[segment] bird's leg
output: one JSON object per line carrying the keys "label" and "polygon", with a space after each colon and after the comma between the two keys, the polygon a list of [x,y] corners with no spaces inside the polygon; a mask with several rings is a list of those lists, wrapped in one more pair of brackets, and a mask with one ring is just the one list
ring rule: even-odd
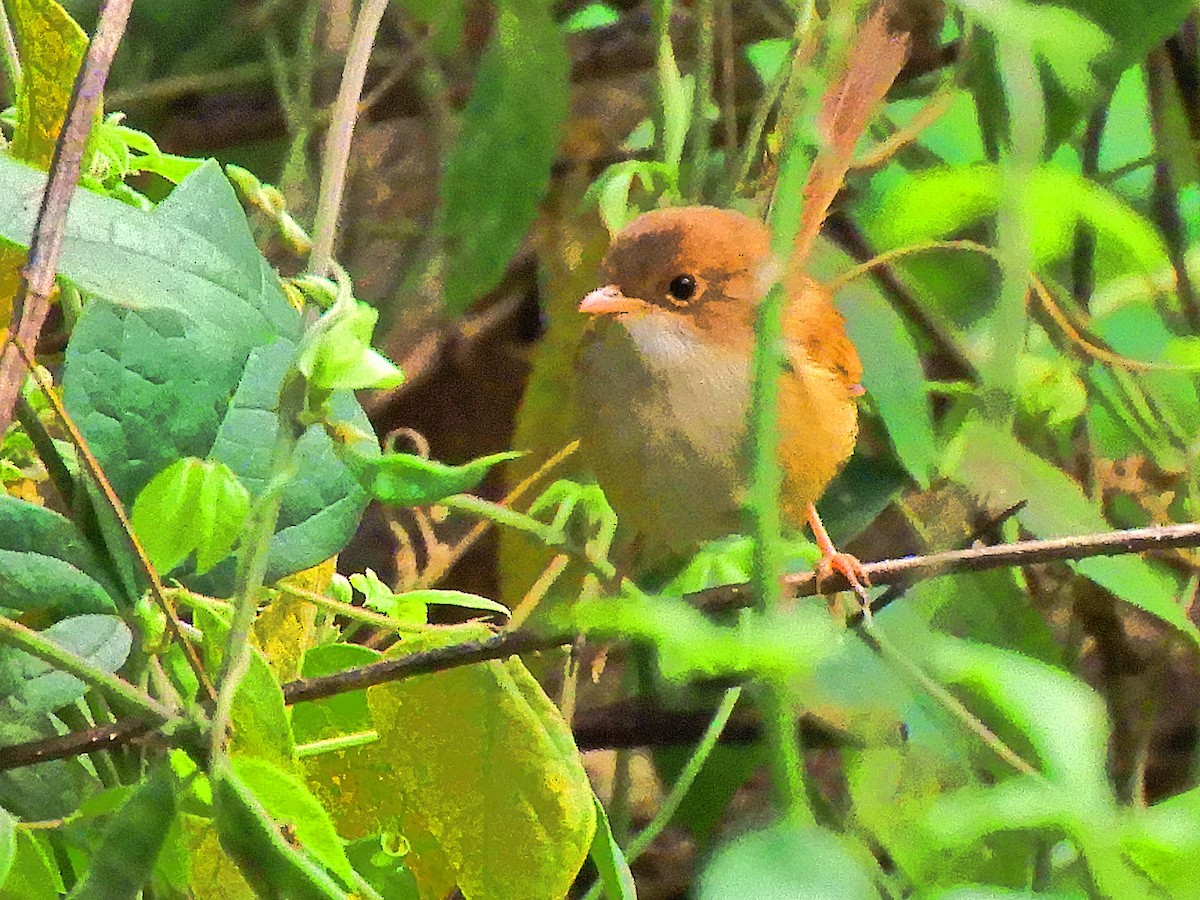
{"label": "bird's leg", "polygon": [[815,505],[810,502],[807,508],[809,523],[822,556],[815,573],[818,587],[836,572],[841,574],[850,585],[860,602],[864,618],[869,624],[872,618],[869,597],[865,588],[870,585],[870,580],[861,563],[855,556],[837,550],[820,518]]}

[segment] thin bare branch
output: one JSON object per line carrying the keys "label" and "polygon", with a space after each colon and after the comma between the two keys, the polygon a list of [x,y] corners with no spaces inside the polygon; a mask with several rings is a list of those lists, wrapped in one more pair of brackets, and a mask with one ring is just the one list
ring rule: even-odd
{"label": "thin bare branch", "polygon": [[356,22],[330,126],[326,135],[322,164],[322,177],[314,230],[314,244],[309,263],[310,271],[321,276],[328,276],[332,265],[335,233],[343,195],[352,140],[359,109],[359,103],[372,48],[388,0],[367,0]]}
{"label": "thin bare branch", "polygon": [[[1200,522],[1040,540],[1033,540],[868,563],[863,567],[874,585],[910,582],[951,574],[1016,566],[1200,546]],[[492,638],[428,650],[321,677],[295,680],[282,686],[287,704],[319,699],[400,679],[569,644],[575,635],[547,635],[518,631],[499,634]],[[116,746],[146,731],[132,731],[127,719],[110,727],[0,748],[0,771],[36,762],[89,752],[103,746]],[[700,592],[689,597],[699,607],[713,612],[743,607],[751,603],[748,585],[737,585]],[[811,596],[819,593],[812,572],[787,576],[788,589],[793,596]],[[849,589],[841,576],[831,576],[822,587],[825,594]]]}
{"label": "thin bare branch", "polygon": [[[67,212],[79,176],[84,151],[93,120],[100,106],[102,93],[113,57],[123,35],[132,0],[107,0],[100,12],[96,32],[90,42],[75,82],[65,121],[57,139],[47,182],[22,275],[21,284],[14,301],[11,333],[27,347],[34,348],[47,315],[64,238]],[[16,396],[23,380],[24,370],[19,354],[10,344],[5,349],[0,366],[0,434],[11,424]]]}

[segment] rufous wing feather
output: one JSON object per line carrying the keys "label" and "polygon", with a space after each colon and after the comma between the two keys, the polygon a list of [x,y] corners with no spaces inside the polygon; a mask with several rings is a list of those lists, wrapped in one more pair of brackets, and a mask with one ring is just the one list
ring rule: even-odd
{"label": "rufous wing feather", "polygon": [[845,72],[830,87],[823,99],[818,123],[821,145],[805,182],[803,207],[792,260],[793,271],[802,271],[835,197],[852,163],[855,146],[903,67],[910,51],[911,36],[895,6],[897,0],[882,0],[860,29],[848,54]]}

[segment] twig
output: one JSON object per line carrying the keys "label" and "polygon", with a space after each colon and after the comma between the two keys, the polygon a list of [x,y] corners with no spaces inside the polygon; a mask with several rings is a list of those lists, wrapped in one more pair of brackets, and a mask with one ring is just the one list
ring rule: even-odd
{"label": "twig", "polygon": [[[97,28],[76,78],[66,117],[57,139],[46,185],[18,290],[13,305],[10,334],[30,348],[34,347],[48,313],[51,294],[64,238],[67,212],[79,175],[86,143],[113,57],[124,31],[132,0],[108,0],[100,12]],[[10,344],[5,349],[0,365],[0,434],[11,424],[15,400],[24,376],[20,355]]]}
{"label": "twig", "polygon": [[[1039,540],[1031,540],[889,560],[865,564],[862,569],[874,585],[884,585],[907,579],[918,580],[952,574],[987,570],[1009,566],[1027,566],[1042,563],[1200,546],[1200,523],[1187,523]],[[708,611],[719,611],[743,608],[748,602],[746,584],[707,590],[691,597],[697,604]],[[833,574],[822,583],[822,592],[817,590],[813,573],[808,572],[787,576],[786,582],[792,595],[798,597],[849,590],[850,586],[840,574]]]}
{"label": "twig", "polygon": [[150,732],[156,726],[156,719],[128,718],[110,724],[30,742],[0,748],[0,772],[50,761],[89,754],[102,750],[121,747]]}
{"label": "twig", "polygon": [[[869,563],[863,568],[875,585],[1006,567],[1189,547],[1200,547],[1200,522],[1074,536],[1045,540],[1034,540]],[[327,676],[295,680],[282,686],[286,704],[318,699],[397,680],[519,654],[549,649],[571,643],[575,635],[545,635],[516,631],[480,641],[473,641],[416,653]],[[746,607],[750,598],[747,584],[716,588],[690,595],[689,599],[705,611],[718,612]],[[0,748],[0,772],[24,763],[8,764],[9,759],[26,759],[39,748],[61,745],[70,735]],[[786,582],[792,596],[811,596],[818,593],[812,572],[788,576]],[[840,574],[833,574],[822,585],[828,593],[850,589]],[[128,721],[115,723],[106,734],[129,728]],[[57,756],[37,756],[41,759],[62,758]]]}
{"label": "twig", "polygon": [[369,0],[364,5],[356,22],[330,125],[327,131],[322,163],[322,177],[313,233],[314,244],[309,263],[309,271],[320,276],[328,275],[332,264],[335,233],[343,195],[353,133],[359,110],[359,102],[374,40],[383,14],[387,6],[387,0]]}
{"label": "twig", "polygon": [[283,685],[285,702],[289,704],[319,699],[388,682],[486,661],[507,658],[512,655],[549,649],[571,643],[573,635],[544,635],[518,631],[501,634],[489,639],[466,642],[419,652],[326,676],[298,679]]}

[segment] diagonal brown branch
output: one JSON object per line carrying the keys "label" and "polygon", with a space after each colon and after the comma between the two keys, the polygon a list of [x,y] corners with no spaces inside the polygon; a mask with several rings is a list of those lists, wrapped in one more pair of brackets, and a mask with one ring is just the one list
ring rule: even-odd
{"label": "diagonal brown branch", "polygon": [[[1025,541],[869,563],[863,567],[875,586],[909,582],[951,574],[1062,561],[1200,546],[1200,522],[1040,540]],[[282,686],[287,704],[318,699],[401,679],[568,644],[575,635],[549,635],[515,631],[489,638],[412,654],[327,676],[295,680]],[[0,748],[0,771],[51,759],[77,755],[121,744],[142,733],[125,720],[108,727]],[[745,584],[694,593],[690,599],[702,608],[713,612],[747,606],[751,594]],[[787,582],[792,596],[811,596],[819,593],[812,572],[788,576]],[[824,593],[845,590],[849,588],[839,575],[821,586]]]}
{"label": "diagonal brown branch", "polygon": [[[132,0],[107,0],[100,12],[96,32],[91,40],[76,79],[66,118],[57,139],[46,185],[18,292],[14,301],[11,333],[27,347],[34,348],[47,315],[63,241],[68,208],[79,176],[84,151],[93,120],[101,102],[101,96],[111,63],[124,32]],[[23,380],[24,370],[19,354],[8,344],[0,361],[0,435],[11,422],[17,393]]]}

